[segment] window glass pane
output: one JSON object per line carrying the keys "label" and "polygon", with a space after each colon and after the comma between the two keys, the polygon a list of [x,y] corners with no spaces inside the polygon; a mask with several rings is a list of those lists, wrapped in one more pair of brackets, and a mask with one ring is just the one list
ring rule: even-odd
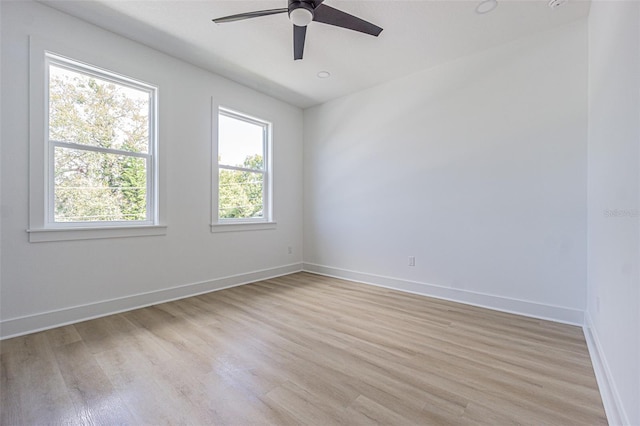
{"label": "window glass pane", "polygon": [[54,221],[60,222],[115,221],[134,221],[146,220],[147,212],[146,190],[147,186],[147,165],[145,158],[57,147],[55,152],[54,201]]}
{"label": "window glass pane", "polygon": [[262,170],[264,166],[263,154],[264,150],[264,127],[250,122],[220,114],[219,115],[219,132],[218,159],[219,163],[224,165],[248,168]]}
{"label": "window glass pane", "polygon": [[219,174],[219,218],[263,218],[263,197],[264,175],[258,172],[250,172],[224,169],[220,167]]}
{"label": "window glass pane", "polygon": [[141,153],[149,153],[149,127],[150,93],[146,91],[108,81],[54,65],[49,65],[49,139],[59,141]]}

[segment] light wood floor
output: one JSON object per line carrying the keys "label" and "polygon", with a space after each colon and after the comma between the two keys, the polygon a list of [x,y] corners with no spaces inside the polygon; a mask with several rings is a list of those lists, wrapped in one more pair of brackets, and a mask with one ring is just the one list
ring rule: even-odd
{"label": "light wood floor", "polygon": [[517,316],[304,273],[300,273],[3,341],[1,345],[1,421],[3,425],[78,424],[181,424],[252,425],[277,424],[348,425],[373,424],[395,425],[472,424],[592,425],[607,424],[581,328]]}

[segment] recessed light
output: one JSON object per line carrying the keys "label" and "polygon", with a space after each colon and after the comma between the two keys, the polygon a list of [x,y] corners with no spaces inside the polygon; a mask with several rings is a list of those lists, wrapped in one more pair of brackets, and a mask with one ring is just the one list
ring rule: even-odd
{"label": "recessed light", "polygon": [[332,75],[327,71],[321,71],[317,73],[317,77],[321,79],[325,79],[330,77]]}
{"label": "recessed light", "polygon": [[494,10],[498,5],[498,4],[497,0],[484,0],[479,3],[474,11],[478,14],[485,14],[490,12]]}

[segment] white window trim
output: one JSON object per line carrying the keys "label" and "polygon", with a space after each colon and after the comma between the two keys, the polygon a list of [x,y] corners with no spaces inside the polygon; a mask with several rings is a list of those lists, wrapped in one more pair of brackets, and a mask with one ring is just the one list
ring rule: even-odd
{"label": "white window trim", "polygon": [[167,225],[140,225],[136,226],[127,226],[123,227],[113,226],[107,228],[87,227],[63,228],[39,229],[28,229],[29,237],[29,242],[43,242],[62,241],[113,238],[118,238],[142,236],[149,236],[166,235],[167,229]]}
{"label": "white window trim", "polygon": [[[29,227],[27,231],[30,242],[40,242],[161,235],[165,235],[167,227],[164,223],[162,200],[159,184],[158,145],[158,95],[156,86],[140,83],[140,79],[131,79],[120,74],[111,73],[106,69],[118,69],[117,65],[104,63],[103,56],[81,51],[54,41],[30,37],[30,102],[29,185]],[[53,148],[48,139],[48,66],[51,60],[54,63],[63,62],[65,67],[72,67],[74,63],[79,65],[79,72],[87,73],[85,68],[96,73],[101,78],[115,76],[118,83],[129,80],[135,83],[135,87],[144,86],[154,92],[152,108],[154,120],[150,127],[150,154],[152,159],[148,182],[148,204],[151,208],[146,221],[119,222],[55,223],[49,208],[52,182],[50,160]],[[96,65],[84,65],[90,63]]]}
{"label": "white window trim", "polygon": [[[272,123],[268,121],[219,104],[212,97],[212,176],[211,180],[212,184],[211,197],[212,212],[211,233],[224,232],[247,231],[276,229],[277,224],[273,216],[273,173],[272,162],[273,154],[272,131]],[[263,218],[253,218],[231,219],[219,218],[219,173],[220,167],[218,161],[218,120],[220,112],[225,113],[248,122],[262,126],[266,124],[265,129],[264,159],[265,169],[263,173],[264,177],[263,196]],[[227,169],[243,169],[236,167],[223,167]]]}
{"label": "white window trim", "polygon": [[215,233],[224,232],[251,231],[265,230],[269,230],[276,229],[277,225],[277,222],[271,221],[265,221],[263,222],[249,222],[227,223],[223,223],[211,224],[211,231]]}

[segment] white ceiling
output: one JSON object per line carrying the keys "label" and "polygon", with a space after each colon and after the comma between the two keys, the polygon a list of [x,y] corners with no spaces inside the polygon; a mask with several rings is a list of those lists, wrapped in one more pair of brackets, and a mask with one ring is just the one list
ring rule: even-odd
{"label": "white ceiling", "polygon": [[[400,77],[587,16],[590,3],[586,0],[571,0],[560,8],[550,9],[547,0],[499,0],[499,6],[491,13],[480,15],[474,12],[479,1],[455,0],[325,0],[326,4],[370,21],[384,29],[379,38],[314,22],[309,24],[303,60],[293,61],[292,28],[286,13],[225,24],[213,24],[210,19],[242,12],[287,7],[287,0],[90,0],[40,0],[45,4],[268,94],[304,108]],[[318,71],[330,71],[331,78],[318,79]]]}

